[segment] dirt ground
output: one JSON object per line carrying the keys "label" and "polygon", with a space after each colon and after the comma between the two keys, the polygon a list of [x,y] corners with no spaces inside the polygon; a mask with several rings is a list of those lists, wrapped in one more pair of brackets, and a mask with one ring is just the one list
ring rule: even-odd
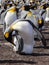
{"label": "dirt ground", "polygon": [[[20,55],[13,51],[12,49],[12,45],[8,45],[11,44],[6,41],[5,40],[3,37],[2,25],[1,27],[0,25],[0,65],[49,65],[49,40],[47,40],[47,47],[45,49],[40,41],[37,42],[36,40],[36,46],[35,44],[34,50],[32,55]],[[44,30],[45,34],[44,35],[46,39],[49,39],[49,33],[46,33],[47,32],[49,32],[49,30],[46,30],[45,32]],[[46,34],[47,34],[47,35],[46,36]]]}

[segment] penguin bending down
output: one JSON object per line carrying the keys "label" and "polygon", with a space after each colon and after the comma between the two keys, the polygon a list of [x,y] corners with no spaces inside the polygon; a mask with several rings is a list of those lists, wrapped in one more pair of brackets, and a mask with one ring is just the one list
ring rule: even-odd
{"label": "penguin bending down", "polygon": [[[34,35],[34,30],[35,30],[38,31],[38,35],[39,33],[39,36],[43,42],[43,45],[46,46],[46,43],[44,38],[40,32],[40,31],[37,30],[39,29],[37,29],[35,25],[34,27],[34,24],[29,20],[17,20],[7,28],[4,33],[4,36],[6,40],[14,45],[13,48],[13,50],[19,53],[32,54],[33,52],[33,48],[35,44]],[[43,37],[43,38],[42,39],[42,37]]]}

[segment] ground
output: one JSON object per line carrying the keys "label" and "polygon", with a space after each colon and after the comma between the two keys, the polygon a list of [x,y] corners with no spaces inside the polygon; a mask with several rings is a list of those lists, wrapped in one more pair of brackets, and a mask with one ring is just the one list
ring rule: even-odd
{"label": "ground", "polygon": [[[49,65],[49,43],[48,45],[49,41],[49,40],[48,40],[47,41],[47,47],[45,49],[40,41],[37,42],[36,40],[36,46],[35,44],[34,50],[32,55],[20,55],[13,51],[12,49],[12,45],[10,45],[10,43],[5,40],[3,36],[3,28],[0,24],[0,65]],[[46,34],[48,35],[44,34],[44,35],[46,39],[47,39],[49,39],[49,33]],[[49,30],[46,30],[46,32],[49,32]],[[44,32],[45,32],[45,31],[44,30]]]}

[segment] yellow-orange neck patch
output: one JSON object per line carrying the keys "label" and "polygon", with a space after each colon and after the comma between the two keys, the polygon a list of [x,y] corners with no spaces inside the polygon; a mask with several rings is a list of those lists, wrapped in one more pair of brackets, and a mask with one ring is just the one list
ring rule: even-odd
{"label": "yellow-orange neck patch", "polygon": [[13,8],[8,11],[12,13],[16,12],[16,8]]}

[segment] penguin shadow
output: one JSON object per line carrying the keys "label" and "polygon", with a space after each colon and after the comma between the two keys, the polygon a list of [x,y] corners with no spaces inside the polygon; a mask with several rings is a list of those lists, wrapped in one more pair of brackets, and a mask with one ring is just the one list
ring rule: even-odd
{"label": "penguin shadow", "polygon": [[[34,61],[30,61],[22,60],[0,60],[0,64],[9,63],[19,63],[23,64],[21,63],[28,64],[36,64],[38,63]],[[24,59],[24,58],[23,57],[23,59]]]}
{"label": "penguin shadow", "polygon": [[[26,64],[37,64],[39,62],[34,61],[30,61],[24,60],[20,59],[22,60],[15,60],[11,59],[13,60],[0,60],[0,64],[9,63],[17,63],[15,64],[19,63],[23,64],[21,63]],[[46,53],[42,52],[44,53],[35,52],[31,54],[19,53],[21,57],[21,55],[26,56],[32,56],[30,57],[35,56],[49,56],[49,53]],[[45,46],[47,47],[45,48],[42,46],[37,46],[33,48],[37,49],[44,48],[44,49],[49,49],[49,46]],[[23,57],[23,59],[24,59],[24,58]]]}

